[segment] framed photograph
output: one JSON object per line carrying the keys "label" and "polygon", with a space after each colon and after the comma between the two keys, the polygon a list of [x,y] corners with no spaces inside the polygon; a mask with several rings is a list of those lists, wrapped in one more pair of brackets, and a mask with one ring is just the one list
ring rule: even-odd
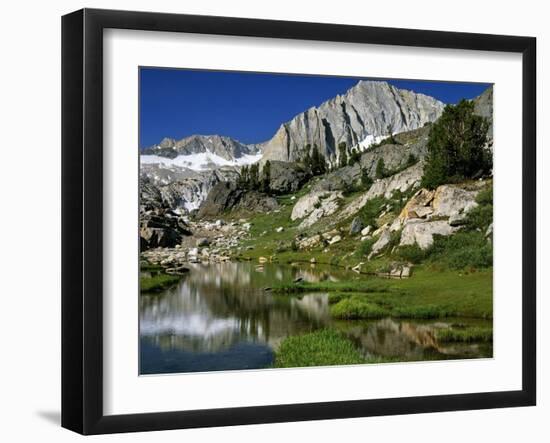
{"label": "framed photograph", "polygon": [[84,9],[62,17],[62,188],[62,426],[83,434],[93,434],[536,405],[535,271],[536,267],[535,164],[536,100],[535,38],[231,18]]}

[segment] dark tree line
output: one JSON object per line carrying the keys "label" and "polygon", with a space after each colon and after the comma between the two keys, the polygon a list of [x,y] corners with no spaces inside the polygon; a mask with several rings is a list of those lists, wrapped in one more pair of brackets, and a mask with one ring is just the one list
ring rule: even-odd
{"label": "dark tree line", "polygon": [[271,169],[271,164],[269,160],[267,160],[260,172],[260,167],[258,162],[251,165],[244,165],[241,169],[238,181],[239,187],[249,190],[258,190],[266,193],[270,193]]}
{"label": "dark tree line", "polygon": [[328,170],[328,165],[324,155],[320,151],[316,144],[314,144],[312,149],[310,143],[304,147],[305,154],[301,161],[306,169],[308,173],[314,176],[325,174]]}

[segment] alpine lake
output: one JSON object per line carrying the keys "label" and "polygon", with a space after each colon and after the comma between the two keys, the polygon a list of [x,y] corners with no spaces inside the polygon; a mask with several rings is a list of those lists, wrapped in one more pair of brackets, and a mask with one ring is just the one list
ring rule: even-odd
{"label": "alpine lake", "polygon": [[[250,262],[228,262],[204,264],[189,264],[189,271],[173,286],[155,293],[142,293],[139,300],[140,374],[159,374],[273,368],[280,343],[287,338],[325,329],[336,330],[351,341],[366,361],[373,360],[397,362],[482,358],[491,358],[493,353],[492,340],[482,341],[438,340],[440,331],[464,328],[492,328],[492,320],[488,319],[449,316],[429,319],[405,318],[390,316],[366,320],[339,319],[332,317],[329,293],[321,291],[304,291],[294,294],[282,293],[271,289],[296,282],[337,282],[371,278],[340,267],[305,263],[282,264],[268,263],[260,265]],[[147,275],[149,271],[142,271],[142,275]]]}

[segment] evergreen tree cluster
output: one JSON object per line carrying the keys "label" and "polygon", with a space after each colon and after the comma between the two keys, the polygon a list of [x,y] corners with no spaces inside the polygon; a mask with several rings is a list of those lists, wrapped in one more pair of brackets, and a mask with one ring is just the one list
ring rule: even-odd
{"label": "evergreen tree cluster", "polygon": [[487,133],[489,126],[487,119],[474,114],[474,102],[462,100],[456,105],[447,105],[438,121],[431,125],[428,143],[428,154],[422,182],[422,186],[432,189],[442,184],[462,181],[466,179],[479,177],[490,174],[492,169],[492,153],[487,147]]}
{"label": "evergreen tree cluster", "polygon": [[304,147],[305,154],[302,160],[303,165],[309,173],[314,176],[325,174],[328,170],[328,166],[324,155],[320,151],[317,145],[315,143],[312,149],[310,143]]}
{"label": "evergreen tree cluster", "polygon": [[267,160],[260,172],[260,167],[258,162],[251,165],[244,165],[241,169],[239,178],[237,182],[239,186],[244,189],[261,191],[265,193],[270,193],[271,169],[271,164],[269,160]]}

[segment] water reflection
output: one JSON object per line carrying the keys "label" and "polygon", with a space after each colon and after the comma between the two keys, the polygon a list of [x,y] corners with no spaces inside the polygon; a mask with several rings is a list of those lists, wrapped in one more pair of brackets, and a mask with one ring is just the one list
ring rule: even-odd
{"label": "water reflection", "polygon": [[155,296],[141,296],[140,301],[141,373],[185,372],[269,367],[272,363],[274,350],[285,337],[325,327],[336,327],[353,339],[366,356],[378,355],[409,360],[490,355],[491,349],[483,349],[476,345],[439,345],[435,339],[435,329],[448,327],[448,323],[399,321],[391,319],[367,322],[333,321],[329,313],[328,295],[321,293],[304,294],[301,298],[283,295],[277,295],[265,289],[277,282],[289,282],[300,278],[307,281],[357,279],[357,274],[320,266],[313,267],[267,264],[260,267],[250,263],[225,263],[214,265],[195,265],[177,286]]}

